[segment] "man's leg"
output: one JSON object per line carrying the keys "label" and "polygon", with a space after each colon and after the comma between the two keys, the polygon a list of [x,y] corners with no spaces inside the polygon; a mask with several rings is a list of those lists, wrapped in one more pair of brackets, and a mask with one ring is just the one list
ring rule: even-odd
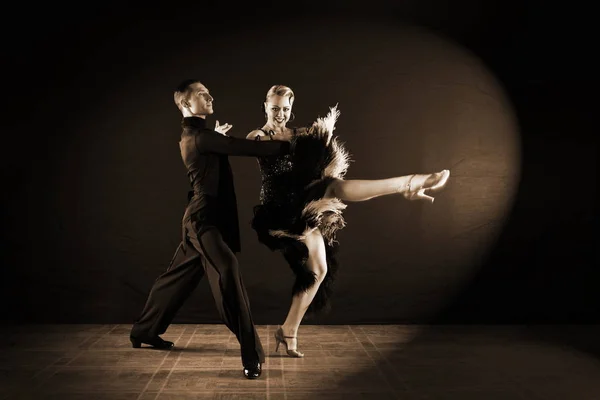
{"label": "man's leg", "polygon": [[184,252],[182,242],[178,247],[168,269],[156,279],[143,310],[140,316],[133,326],[131,332],[132,337],[143,339],[153,339],[164,333],[180,308],[189,297],[200,281],[205,273],[202,267],[202,258],[196,249],[188,243]]}
{"label": "man's leg", "polygon": [[244,366],[252,366],[258,362],[263,363],[265,358],[263,348],[253,322],[248,298],[239,268],[237,258],[224,241],[217,229],[211,229],[201,234],[197,239],[190,237],[191,242],[201,251],[204,261],[204,265],[218,310],[225,324],[236,336],[240,344],[242,361]]}

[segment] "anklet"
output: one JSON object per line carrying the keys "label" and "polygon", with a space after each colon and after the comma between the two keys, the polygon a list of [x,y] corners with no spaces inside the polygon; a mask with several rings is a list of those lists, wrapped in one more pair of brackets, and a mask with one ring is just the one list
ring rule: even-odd
{"label": "anklet", "polygon": [[[407,192],[409,192],[409,194],[412,190],[411,184],[413,179],[416,175],[417,174],[413,174],[409,179],[409,180],[407,184]],[[397,192],[403,192],[402,187],[398,187]]]}

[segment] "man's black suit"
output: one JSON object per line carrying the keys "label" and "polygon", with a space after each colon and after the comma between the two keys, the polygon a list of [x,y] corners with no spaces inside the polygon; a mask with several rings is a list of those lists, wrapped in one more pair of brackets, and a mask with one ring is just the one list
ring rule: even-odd
{"label": "man's black suit", "polygon": [[226,325],[236,336],[240,344],[243,365],[251,365],[256,362],[264,362],[264,352],[253,322],[248,299],[235,254],[241,250],[236,198],[228,156],[250,156],[255,157],[290,153],[290,143],[283,141],[253,141],[225,136],[206,127],[205,119],[197,117],[185,117],[183,121],[180,145],[182,158],[187,169],[192,188],[188,204],[182,222],[182,240],[166,272],[159,276],[152,288],[143,311],[133,326],[131,335],[135,337],[155,337],[165,332],[180,308],[206,273],[219,312]]}

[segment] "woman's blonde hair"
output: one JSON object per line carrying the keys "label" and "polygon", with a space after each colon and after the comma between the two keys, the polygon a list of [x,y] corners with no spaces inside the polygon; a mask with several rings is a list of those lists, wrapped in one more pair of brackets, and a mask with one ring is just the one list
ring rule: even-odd
{"label": "woman's blonde hair", "polygon": [[266,95],[266,101],[267,101],[273,96],[289,97],[290,106],[291,105],[293,105],[295,95],[292,89],[286,86],[282,85],[273,85],[269,90]]}

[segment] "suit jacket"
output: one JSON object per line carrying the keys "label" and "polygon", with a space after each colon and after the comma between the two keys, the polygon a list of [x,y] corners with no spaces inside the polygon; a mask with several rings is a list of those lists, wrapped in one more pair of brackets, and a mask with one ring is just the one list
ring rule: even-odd
{"label": "suit jacket", "polygon": [[219,230],[224,240],[234,253],[241,250],[237,202],[234,187],[233,176],[229,161],[227,156],[247,156],[254,157],[289,154],[291,147],[290,142],[280,141],[253,141],[242,138],[227,137],[207,127],[205,119],[198,117],[185,117],[182,121],[182,130],[181,139],[179,143],[183,162],[186,167],[192,190],[189,194],[187,207],[183,219],[183,238],[184,246],[190,222],[195,234],[201,235],[205,230],[215,227]]}

